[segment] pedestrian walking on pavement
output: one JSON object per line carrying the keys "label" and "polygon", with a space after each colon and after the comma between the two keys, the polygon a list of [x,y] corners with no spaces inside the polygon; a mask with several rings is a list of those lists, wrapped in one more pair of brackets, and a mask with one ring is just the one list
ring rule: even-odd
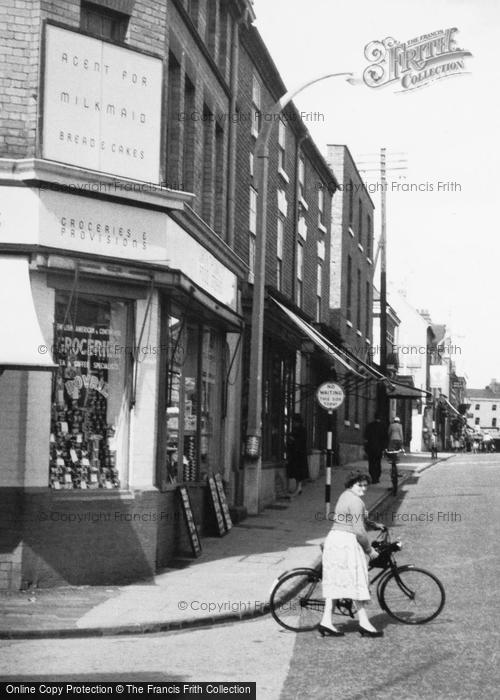
{"label": "pedestrian walking on pavement", "polygon": [[431,439],[430,437],[431,451],[431,458],[433,459],[437,459],[437,435],[435,430],[432,430]]}
{"label": "pedestrian walking on pavement", "polygon": [[290,495],[299,495],[302,491],[302,485],[305,480],[309,478],[307,447],[307,432],[300,413],[295,413],[292,419],[292,427],[287,442],[287,476],[289,481],[293,479],[295,482],[295,489]]}
{"label": "pedestrian walking on pavement", "polygon": [[334,516],[334,523],[325,541],[323,551],[323,571],[322,582],[325,604],[323,616],[318,629],[322,637],[327,636],[337,637],[345,635],[332,624],[332,614],[339,599],[347,598],[355,600],[360,632],[363,637],[382,637],[384,632],[376,630],[369,620],[365,607],[370,600],[368,569],[366,555],[371,559],[378,556],[378,552],[371,546],[366,529],[375,529],[384,530],[386,526],[368,520],[363,498],[371,479],[367,474],[358,473],[350,476],[345,483],[345,490],[340,496],[335,507]]}
{"label": "pedestrian walking on pavement", "polygon": [[389,426],[388,433],[388,451],[397,451],[402,449],[404,441],[403,431],[399,417],[395,416]]}
{"label": "pedestrian walking on pavement", "polygon": [[379,414],[375,414],[374,420],[367,424],[364,437],[365,443],[365,450],[368,457],[369,473],[373,484],[379,483],[381,472],[381,461],[383,453],[387,443],[387,439],[386,432]]}

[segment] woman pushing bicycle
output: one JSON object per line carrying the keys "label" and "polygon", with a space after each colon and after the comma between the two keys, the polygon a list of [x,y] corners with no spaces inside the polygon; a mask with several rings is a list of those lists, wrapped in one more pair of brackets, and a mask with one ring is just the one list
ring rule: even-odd
{"label": "woman pushing bicycle", "polygon": [[359,631],[362,636],[373,637],[382,637],[384,632],[376,630],[369,620],[365,607],[370,600],[368,569],[366,556],[373,560],[379,553],[371,546],[366,529],[386,530],[384,525],[370,521],[362,499],[371,480],[367,474],[358,473],[349,477],[345,483],[345,490],[340,496],[336,504],[334,514],[334,523],[325,541],[323,551],[323,577],[322,582],[325,604],[323,616],[318,629],[322,636],[344,636],[343,632],[338,630],[332,623],[332,614],[339,599],[349,598],[355,601],[359,624]]}

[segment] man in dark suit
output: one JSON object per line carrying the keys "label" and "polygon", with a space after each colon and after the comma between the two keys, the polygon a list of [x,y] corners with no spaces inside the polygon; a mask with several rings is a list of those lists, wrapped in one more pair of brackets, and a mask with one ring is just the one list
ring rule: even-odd
{"label": "man in dark suit", "polygon": [[378,414],[375,414],[374,420],[366,425],[364,438],[365,442],[365,450],[367,454],[369,463],[369,473],[373,484],[379,483],[381,472],[381,463],[382,455],[387,443],[386,431]]}

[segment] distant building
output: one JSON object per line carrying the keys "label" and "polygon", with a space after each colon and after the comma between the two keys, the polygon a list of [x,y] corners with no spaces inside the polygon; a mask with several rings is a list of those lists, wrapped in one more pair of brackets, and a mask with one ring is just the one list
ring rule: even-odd
{"label": "distant building", "polygon": [[[371,360],[372,338],[373,288],[373,234],[374,204],[365,186],[349,149],[343,145],[328,145],[326,158],[340,185],[333,199],[330,265],[330,324],[335,330],[349,352],[365,361]],[[364,427],[373,417],[376,407],[376,382],[361,380],[355,376],[347,374],[341,381],[349,387],[344,404],[338,412],[338,438],[341,461],[356,459],[362,456]]]}
{"label": "distant building", "polygon": [[475,431],[490,435],[494,438],[500,438],[500,384],[493,378],[489,385],[483,389],[467,388],[465,392],[465,400],[468,405],[467,416],[467,425]]}
{"label": "distant building", "polygon": [[[397,344],[394,349],[398,356],[399,375],[413,378],[413,387],[424,392],[429,391],[430,383],[430,370],[435,340],[435,334],[428,318],[424,318],[420,312],[410,304],[404,293],[390,287],[388,294],[389,301],[400,319]],[[411,431],[410,450],[416,452],[428,450],[427,436],[431,432],[433,425],[433,401],[425,399],[424,393],[422,399],[412,402],[411,421]]]}

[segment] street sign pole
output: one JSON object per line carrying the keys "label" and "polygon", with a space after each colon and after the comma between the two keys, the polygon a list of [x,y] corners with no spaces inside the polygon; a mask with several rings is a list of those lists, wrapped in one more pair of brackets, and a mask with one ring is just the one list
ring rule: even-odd
{"label": "street sign pole", "polygon": [[329,420],[328,421],[327,442],[326,455],[326,465],[325,488],[325,514],[327,520],[330,512],[331,494],[331,476],[333,461],[333,433],[332,429],[333,425],[333,417],[334,415],[333,410],[329,410],[328,413]]}
{"label": "street sign pole", "polygon": [[331,497],[331,483],[333,460],[333,440],[334,410],[338,408],[343,403],[345,396],[342,387],[334,382],[325,382],[318,387],[316,394],[317,401],[328,413],[328,426],[327,435],[326,458],[325,493],[325,508],[326,518],[328,518],[330,513]]}

